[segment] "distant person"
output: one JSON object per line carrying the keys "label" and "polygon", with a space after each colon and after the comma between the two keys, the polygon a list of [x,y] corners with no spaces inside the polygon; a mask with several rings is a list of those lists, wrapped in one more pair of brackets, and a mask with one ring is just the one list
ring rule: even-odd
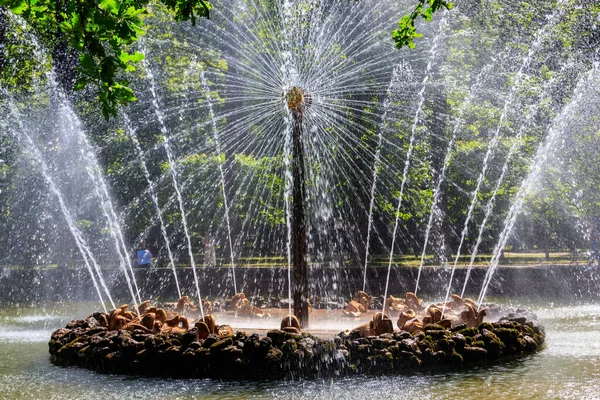
{"label": "distant person", "polygon": [[591,220],[590,233],[590,260],[589,265],[593,265],[595,260],[600,266],[600,251],[599,247],[600,243],[600,220],[597,216],[593,216]]}
{"label": "distant person", "polygon": [[152,254],[149,250],[143,249],[137,251],[137,265],[139,266],[143,266],[145,267],[150,266],[152,259]]}

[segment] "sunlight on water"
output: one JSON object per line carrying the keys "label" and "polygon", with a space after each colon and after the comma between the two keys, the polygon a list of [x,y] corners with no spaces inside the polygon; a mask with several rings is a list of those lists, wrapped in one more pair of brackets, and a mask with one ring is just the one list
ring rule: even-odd
{"label": "sunlight on water", "polygon": [[46,322],[58,320],[60,321],[64,320],[64,317],[56,315],[27,315],[29,316],[15,317],[7,317],[7,320],[13,320],[16,322],[20,322],[30,324],[34,324],[42,322]]}
{"label": "sunlight on water", "polygon": [[10,329],[0,328],[0,341],[5,343],[24,342],[47,342],[49,337],[52,332],[51,330],[30,330]]}

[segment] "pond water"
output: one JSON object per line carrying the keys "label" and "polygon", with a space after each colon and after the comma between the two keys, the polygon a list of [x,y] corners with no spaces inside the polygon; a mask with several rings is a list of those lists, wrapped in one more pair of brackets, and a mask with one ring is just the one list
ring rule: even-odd
{"label": "pond water", "polygon": [[203,399],[279,398],[286,399],[354,399],[359,398],[396,399],[452,399],[456,398],[503,399],[521,398],[526,399],[554,398],[567,399],[597,398],[600,385],[600,304],[596,302],[562,304],[523,302],[514,301],[502,303],[528,307],[537,314],[547,333],[546,347],[534,355],[496,365],[446,373],[382,377],[357,377],[349,379],[311,380],[296,382],[224,382],[212,380],[188,380],[139,378],[100,374],[80,369],[58,367],[50,364],[47,343],[52,330],[65,325],[70,319],[86,317],[95,308],[94,304],[78,304],[56,308],[5,308],[0,310],[0,397],[6,399]]}

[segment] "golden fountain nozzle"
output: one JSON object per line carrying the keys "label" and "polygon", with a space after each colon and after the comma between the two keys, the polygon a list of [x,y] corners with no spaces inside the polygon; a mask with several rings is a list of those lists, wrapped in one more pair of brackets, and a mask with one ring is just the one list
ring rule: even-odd
{"label": "golden fountain nozzle", "polygon": [[287,107],[292,111],[301,111],[305,98],[305,94],[303,90],[299,88],[294,86],[283,92],[283,97],[284,103],[287,103]]}

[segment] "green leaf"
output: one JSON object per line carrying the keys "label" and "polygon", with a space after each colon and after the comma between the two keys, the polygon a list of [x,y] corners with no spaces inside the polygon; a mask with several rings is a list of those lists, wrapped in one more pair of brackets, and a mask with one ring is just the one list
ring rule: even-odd
{"label": "green leaf", "polygon": [[433,16],[433,12],[434,12],[432,7],[428,7],[430,8],[425,9],[422,13],[423,18],[428,22],[431,21],[431,20]]}
{"label": "green leaf", "polygon": [[19,15],[26,11],[28,7],[28,3],[24,0],[10,1],[5,0],[1,0],[0,2],[0,6],[4,6],[9,7],[11,11],[15,14]]}
{"label": "green leaf", "polygon": [[426,0],[419,0],[411,14],[404,15],[398,22],[398,28],[392,32],[392,37],[398,49],[407,46],[411,49],[415,47],[414,40],[416,38],[422,37],[422,34],[417,33],[415,26],[416,19],[420,16],[426,21],[431,21],[435,12],[441,8],[449,9],[453,7],[453,2],[448,2],[444,0],[428,0],[429,7],[423,9]]}
{"label": "green leaf", "polygon": [[89,73],[95,72],[96,68],[96,65],[93,59],[90,55],[86,53],[87,54],[82,54],[79,58],[79,65],[83,70],[84,72]]}
{"label": "green leaf", "polygon": [[77,80],[75,84],[74,89],[75,90],[82,90],[86,87],[89,82],[88,78],[82,77],[78,79]]}
{"label": "green leaf", "polygon": [[[125,50],[145,33],[143,16],[148,14],[149,0],[69,0],[65,1],[45,0],[0,0],[0,5],[11,9],[13,13],[22,15],[33,28],[49,31],[41,33],[40,38],[47,39],[44,35],[56,36],[50,40],[65,41],[79,53],[78,76],[74,86],[74,90],[81,90],[91,84],[97,87],[97,101],[105,118],[116,115],[118,106],[137,100],[127,81],[115,81],[124,73],[130,73],[135,70],[135,64],[145,59],[142,53],[130,53]],[[158,0],[173,13],[175,20],[191,20],[193,25],[199,16],[209,18],[212,6],[208,0]],[[56,26],[60,31],[58,36]]]}
{"label": "green leaf", "polygon": [[102,0],[100,3],[100,8],[106,11],[117,14],[119,10],[119,6],[116,0]]}

